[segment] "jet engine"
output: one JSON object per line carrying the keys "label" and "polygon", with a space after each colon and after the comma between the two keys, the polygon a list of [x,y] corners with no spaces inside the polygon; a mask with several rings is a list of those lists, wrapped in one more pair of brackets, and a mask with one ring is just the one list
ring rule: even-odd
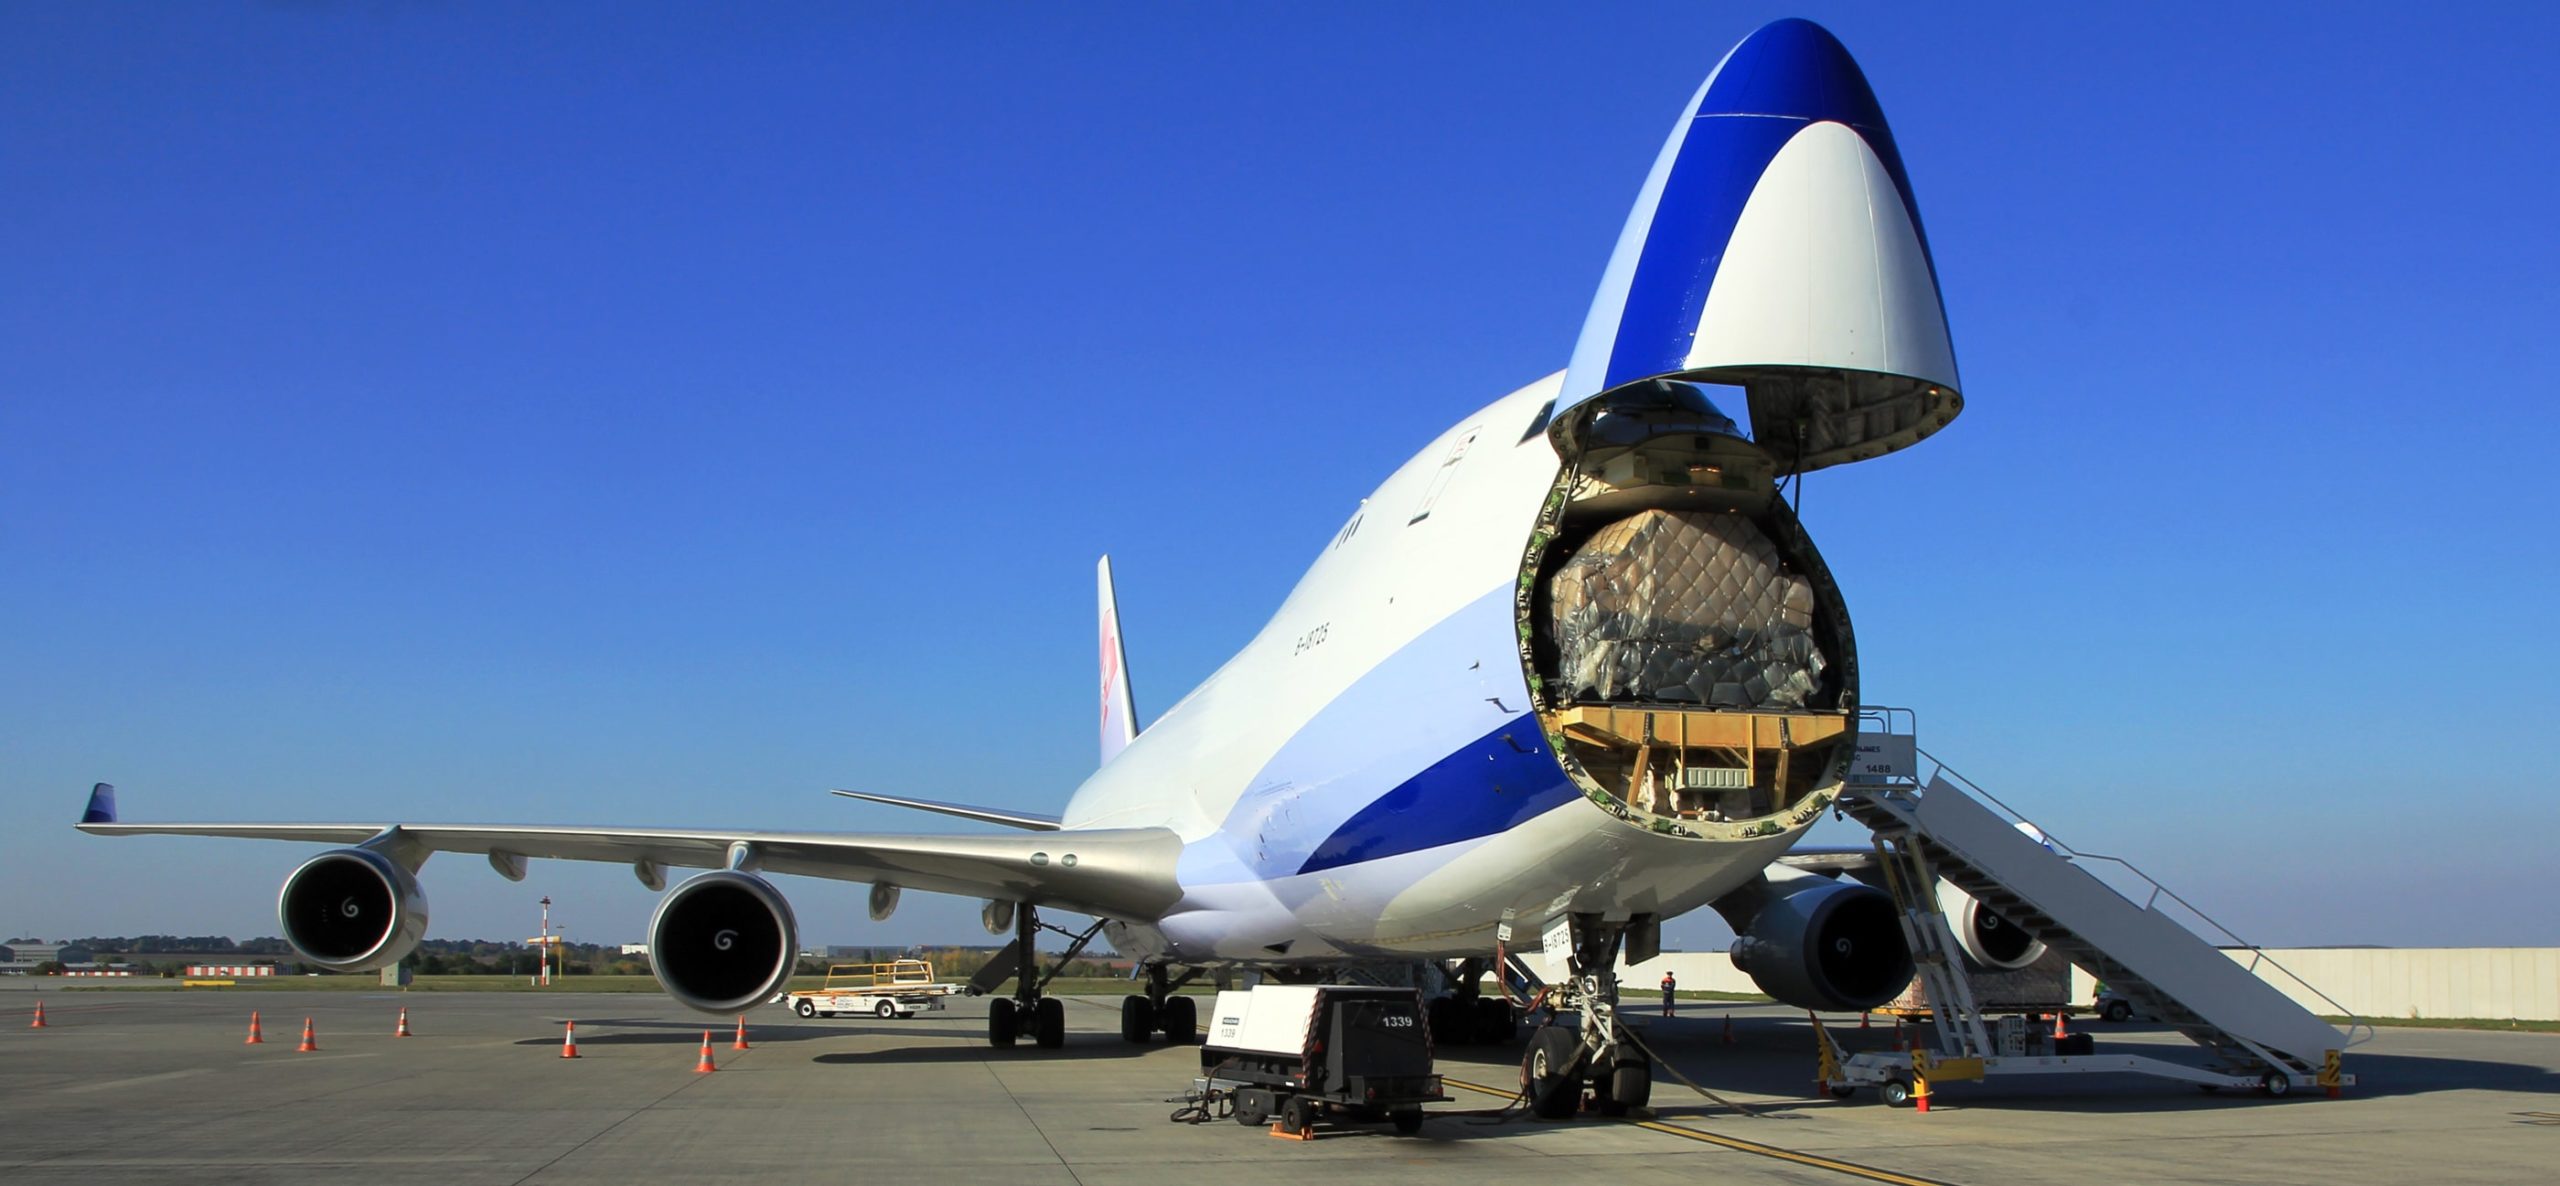
{"label": "jet engine", "polygon": [[286,879],[279,894],[278,915],[283,935],[305,961],[331,971],[358,972],[394,964],[415,949],[428,924],[428,902],[412,873],[396,861],[375,851],[354,848],[326,851],[299,867]]}
{"label": "jet engine", "polygon": [[2026,967],[2045,955],[2046,946],[2031,933],[1982,904],[1964,890],[1942,879],[1937,886],[1938,903],[1961,950],[1972,962],[1987,969],[2014,970]]}
{"label": "jet engine", "polygon": [[1884,892],[1857,882],[1819,880],[1762,905],[1731,949],[1734,964],[1772,997],[1797,1008],[1830,1011],[1866,1010],[1893,1000],[1909,982],[1915,970],[1892,899]]}
{"label": "jet engine", "polygon": [[666,994],[686,1006],[711,1014],[732,1014],[761,1003],[780,990],[795,969],[797,958],[796,920],[786,900],[771,884],[751,874],[723,869],[693,877],[668,892],[653,915],[648,931],[653,969]]}

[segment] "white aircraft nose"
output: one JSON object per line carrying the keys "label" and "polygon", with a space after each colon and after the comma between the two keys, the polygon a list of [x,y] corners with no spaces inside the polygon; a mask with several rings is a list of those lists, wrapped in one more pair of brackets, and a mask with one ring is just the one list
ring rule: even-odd
{"label": "white aircraft nose", "polygon": [[1726,55],[1677,122],[1635,203],[1591,306],[1566,378],[1558,415],[1595,394],[1673,375],[1744,389],[1728,411],[1747,409],[1755,440],[1790,473],[1863,459],[1908,446],[1952,420],[1962,405],[1953,351],[1912,187],[1882,112],[1862,72],[1835,38],[1811,22],[1789,19],[1763,26]]}

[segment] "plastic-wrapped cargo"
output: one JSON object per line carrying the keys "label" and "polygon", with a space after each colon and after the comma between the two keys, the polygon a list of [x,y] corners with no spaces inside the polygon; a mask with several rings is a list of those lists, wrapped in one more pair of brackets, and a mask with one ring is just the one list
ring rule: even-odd
{"label": "plastic-wrapped cargo", "polygon": [[1551,579],[1552,636],[1558,648],[1558,675],[1565,698],[1585,702],[1643,702],[1776,711],[1803,711],[1819,686],[1825,662],[1812,633],[1813,592],[1807,579],[1786,569],[1776,546],[1747,516],[1733,513],[1648,510],[1606,525],[1581,546]]}

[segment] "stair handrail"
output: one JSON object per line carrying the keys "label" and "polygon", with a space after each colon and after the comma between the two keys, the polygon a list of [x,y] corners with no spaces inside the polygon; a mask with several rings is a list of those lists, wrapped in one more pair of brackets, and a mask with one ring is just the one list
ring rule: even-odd
{"label": "stair handrail", "polygon": [[2334,1014],[2347,1020],[2345,1047],[2351,1048],[2377,1037],[2376,1028],[2268,953],[2262,946],[2250,942],[2126,858],[2076,849],[1932,753],[1915,745],[1915,750],[1935,768],[1934,773],[1945,776],[1965,790],[1995,806],[2014,821],[2030,826],[2041,840],[2079,860],[2105,862],[2118,866],[2150,887],[2150,897],[2142,906],[2149,911],[2163,895],[2218,931],[2232,946],[2250,951],[2252,958],[2244,967],[2255,975],[2259,962],[2280,972],[2291,982],[2334,1009]]}

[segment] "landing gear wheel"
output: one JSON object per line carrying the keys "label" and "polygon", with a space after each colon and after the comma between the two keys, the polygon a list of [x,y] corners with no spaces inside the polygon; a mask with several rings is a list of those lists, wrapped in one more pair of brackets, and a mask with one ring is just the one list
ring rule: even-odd
{"label": "landing gear wheel", "polygon": [[1062,1000],[1054,997],[1042,997],[1033,1007],[1033,1027],[1035,1042],[1042,1048],[1054,1049],[1062,1047],[1065,1034],[1065,1024]]}
{"label": "landing gear wheel", "polygon": [[1631,1058],[1623,1058],[1616,1064],[1609,1077],[1608,1098],[1618,1111],[1606,1114],[1621,1115],[1630,1110],[1643,1109],[1649,1105],[1651,1081],[1649,1057],[1639,1054]]}
{"label": "landing gear wheel", "polygon": [[1434,997],[1426,1004],[1426,1016],[1432,1042],[1438,1046],[1455,1046],[1468,1044],[1473,1038],[1466,1011],[1455,997]]}
{"label": "landing gear wheel", "polygon": [[1533,1031],[1521,1067],[1521,1096],[1531,1113],[1541,1119],[1559,1120],[1571,1118],[1579,1101],[1579,1077],[1577,1073],[1580,1053],[1579,1034],[1561,1027],[1549,1026]]}
{"label": "landing gear wheel", "polygon": [[2271,1098],[2280,1098],[2289,1094],[2291,1087],[2290,1077],[2281,1071],[2268,1071],[2260,1080],[2260,1093]]}
{"label": "landing gear wheel", "polygon": [[814,1018],[818,1011],[812,1001],[803,998],[795,1004],[794,1008],[797,1015],[804,1019]]}
{"label": "landing gear wheel", "polygon": [[1478,997],[1475,1007],[1474,1032],[1477,1039],[1487,1044],[1507,1046],[1513,1044],[1517,1039],[1516,1024],[1513,1008],[1508,1001],[1497,997]]}
{"label": "landing gear wheel", "polygon": [[1157,1023],[1170,1043],[1177,1045],[1195,1045],[1198,1041],[1197,998],[1185,996],[1173,996],[1166,999],[1157,1016]]}
{"label": "landing gear wheel", "polygon": [[1391,1112],[1388,1118],[1396,1133],[1409,1136],[1418,1133],[1424,1120],[1424,1113],[1419,1109]]}
{"label": "landing gear wheel", "polygon": [[989,1014],[989,1039],[992,1046],[998,1048],[1010,1048],[1015,1046],[1019,1033],[1016,1003],[1011,998],[999,997],[990,1001]]}
{"label": "landing gear wheel", "polygon": [[1910,1105],[1913,1097],[1912,1083],[1900,1078],[1890,1078],[1880,1085],[1878,1092],[1881,1101],[1891,1107],[1905,1107]]}
{"label": "landing gear wheel", "polygon": [[876,1017],[883,1020],[895,1019],[898,1015],[897,1007],[890,1001],[880,1001],[875,1007],[874,1012]]}
{"label": "landing gear wheel", "polygon": [[2121,1023],[2129,1021],[2132,1016],[2132,1009],[2128,1001],[2116,1000],[2108,1003],[2104,1008],[2103,1017],[2110,1022]]}
{"label": "landing gear wheel", "polygon": [[1121,1036],[1126,1043],[1141,1044],[1150,1041],[1154,1034],[1157,1020],[1154,1004],[1144,996],[1131,995],[1124,997],[1121,1010]]}

